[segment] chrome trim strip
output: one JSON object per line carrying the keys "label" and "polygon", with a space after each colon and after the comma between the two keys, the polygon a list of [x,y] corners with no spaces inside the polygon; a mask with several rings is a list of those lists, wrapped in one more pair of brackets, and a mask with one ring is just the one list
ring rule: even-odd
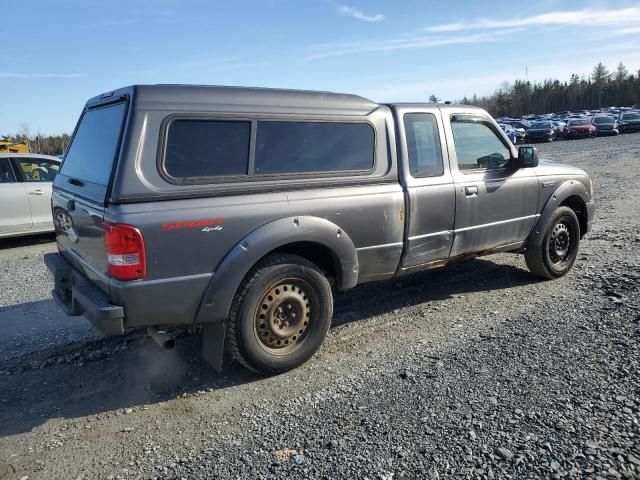
{"label": "chrome trim strip", "polygon": [[380,245],[376,245],[358,248],[356,250],[357,252],[362,251],[375,249],[391,247],[401,247],[403,246],[403,242],[395,242],[397,243],[384,244]]}
{"label": "chrome trim strip", "polygon": [[409,241],[417,240],[426,238],[434,236],[444,235],[445,234],[449,234],[449,235],[453,233],[453,231],[449,230],[444,230],[446,231],[442,231],[430,233],[422,235],[413,236],[408,238]]}
{"label": "chrome trim strip", "polygon": [[483,228],[494,226],[526,220],[532,219],[536,219],[540,217],[540,214],[532,215],[505,220],[484,224],[471,226],[458,229],[455,229],[455,232],[461,232]]}

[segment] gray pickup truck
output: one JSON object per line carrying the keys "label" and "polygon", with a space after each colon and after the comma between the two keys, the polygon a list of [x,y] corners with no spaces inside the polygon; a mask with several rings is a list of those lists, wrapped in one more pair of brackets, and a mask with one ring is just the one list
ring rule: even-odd
{"label": "gray pickup truck", "polygon": [[54,279],[53,295],[68,315],[84,315],[106,335],[144,326],[160,344],[166,340],[159,327],[202,324],[204,357],[219,369],[225,352],[253,371],[268,375],[292,369],[309,359],[320,347],[332,321],[333,291],[344,291],[361,284],[443,266],[450,261],[499,252],[523,253],[532,273],[547,280],[565,275],[576,260],[580,239],[590,230],[594,215],[593,184],[583,170],[539,159],[534,147],[515,148],[485,110],[462,105],[410,104],[379,104],[357,96],[322,92],[205,86],[156,85],[126,87],[88,100],[53,185],[52,205],[59,253],[44,257]]}

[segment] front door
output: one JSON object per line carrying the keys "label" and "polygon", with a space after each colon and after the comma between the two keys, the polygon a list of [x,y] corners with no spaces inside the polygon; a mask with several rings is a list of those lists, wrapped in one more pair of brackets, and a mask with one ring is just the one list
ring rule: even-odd
{"label": "front door", "polygon": [[461,114],[449,116],[448,133],[455,160],[452,164],[452,174],[455,186],[456,210],[454,232],[455,236],[451,253],[452,257],[468,253],[479,253],[499,248],[516,248],[525,241],[537,219],[538,183],[534,170],[530,168],[514,168],[514,151],[509,141],[489,117]]}
{"label": "front door", "polygon": [[22,183],[18,182],[10,161],[6,158],[0,158],[0,236],[29,232],[32,228],[32,223],[30,207],[28,197],[25,188]]}

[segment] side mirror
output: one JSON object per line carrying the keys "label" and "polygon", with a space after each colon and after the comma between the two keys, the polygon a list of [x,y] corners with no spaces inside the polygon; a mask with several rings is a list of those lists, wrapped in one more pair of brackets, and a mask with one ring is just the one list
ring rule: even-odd
{"label": "side mirror", "polygon": [[530,168],[537,167],[539,162],[538,152],[535,147],[527,146],[523,146],[518,148],[518,155],[517,164],[518,168]]}

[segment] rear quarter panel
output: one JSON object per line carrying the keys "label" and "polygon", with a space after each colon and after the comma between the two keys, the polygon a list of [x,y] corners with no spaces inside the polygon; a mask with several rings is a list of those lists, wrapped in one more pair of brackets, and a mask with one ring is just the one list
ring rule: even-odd
{"label": "rear quarter panel", "polygon": [[118,282],[111,279],[110,292],[114,303],[125,305],[128,318],[137,325],[192,323],[207,286],[220,262],[243,238],[260,226],[280,218],[299,215],[316,216],[333,222],[350,236],[357,249],[360,268],[359,281],[393,275],[397,267],[402,247],[403,223],[401,215],[405,200],[400,185],[393,183],[326,189],[312,189],[299,191],[178,200],[114,206],[109,209],[108,220],[135,225],[141,230],[145,241],[147,264],[147,276],[143,282]]}

